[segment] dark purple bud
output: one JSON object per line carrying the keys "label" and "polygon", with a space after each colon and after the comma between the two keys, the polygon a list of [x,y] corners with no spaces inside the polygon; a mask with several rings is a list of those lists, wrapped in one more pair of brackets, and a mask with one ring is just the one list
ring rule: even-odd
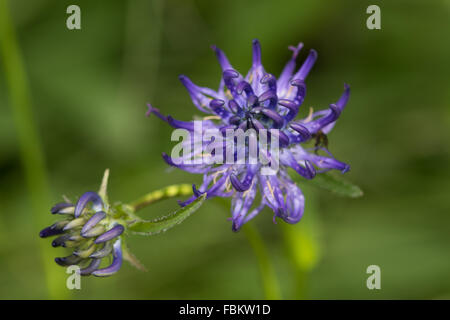
{"label": "dark purple bud", "polygon": [[242,192],[248,190],[250,186],[251,185],[245,185],[241,183],[239,179],[236,175],[232,174],[230,177],[230,181],[233,186],[238,192]]}
{"label": "dark purple bud", "polygon": [[66,234],[57,238],[52,241],[52,246],[54,247],[65,246],[65,242],[68,241],[71,236]]}
{"label": "dark purple bud", "polygon": [[266,116],[272,120],[277,128],[282,127],[284,123],[284,119],[275,111],[267,108],[263,108],[261,112]]}
{"label": "dark purple bud", "polygon": [[275,91],[276,93],[277,87],[277,79],[271,74],[265,74],[260,81],[261,84],[267,84],[269,88],[269,90]]}
{"label": "dark purple bud", "polygon": [[293,79],[291,82],[291,84],[292,86],[303,87],[305,86],[305,84],[304,80],[300,79]]}
{"label": "dark purple bud", "polygon": [[334,115],[335,118],[337,119],[339,117],[341,109],[340,111],[340,108],[335,104],[330,104],[329,109],[330,107],[330,109]]}
{"label": "dark purple bud", "polygon": [[285,164],[291,167],[298,173],[302,176],[307,179],[311,179],[315,177],[316,172],[315,168],[309,160],[304,161],[304,163],[305,167],[301,166],[293,156],[289,152],[289,156],[286,160]]}
{"label": "dark purple bud", "polygon": [[105,268],[97,270],[91,273],[95,276],[103,277],[108,276],[109,276],[117,272],[120,268],[122,264],[122,257],[121,244],[120,240],[117,240],[114,245],[113,257],[113,261],[111,265]]}
{"label": "dark purple bud", "polygon": [[223,106],[225,102],[223,100],[217,99],[213,99],[209,104],[210,108],[219,116],[222,118],[227,118],[230,114],[229,112],[222,107]]}
{"label": "dark purple bud", "polygon": [[[296,79],[291,81],[291,85],[297,87],[297,90],[295,98],[294,97],[294,102],[299,106],[302,104],[306,95],[306,86],[303,80],[300,79]],[[287,117],[289,121],[290,120],[296,117],[297,113],[297,111],[292,111]]]}
{"label": "dark purple bud", "polygon": [[284,99],[280,99],[279,101],[278,99],[278,104],[283,106],[287,108],[291,111],[297,112],[298,111],[299,105],[296,103],[290,100]]}
{"label": "dark purple bud", "polygon": [[95,192],[90,191],[83,194],[78,201],[75,207],[75,216],[76,218],[80,216],[85,208],[89,202],[92,202],[94,211],[98,211],[102,209],[103,205],[103,202],[100,196]]}
{"label": "dark purple bud", "polygon": [[82,261],[83,259],[74,255],[69,255],[71,256],[63,257],[59,257],[55,258],[55,262],[59,265],[64,267],[72,265],[76,265]]}
{"label": "dark purple bud", "polygon": [[239,73],[232,69],[228,69],[223,72],[223,78],[227,80],[230,79],[236,78],[239,77]]}
{"label": "dark purple bud", "polygon": [[306,141],[311,138],[311,134],[310,133],[306,127],[296,122],[294,122],[290,124],[290,127],[294,130],[299,133],[301,137],[301,142]]}
{"label": "dark purple bud", "polygon": [[248,170],[242,182],[241,182],[237,176],[238,175],[232,174],[230,176],[230,181],[234,188],[239,192],[243,192],[249,189],[252,184],[252,181],[254,176],[254,172],[250,170]]}
{"label": "dark purple bud", "polygon": [[74,205],[70,203],[64,202],[60,203],[58,203],[51,208],[51,213],[54,214],[66,214],[73,213],[73,209]]}
{"label": "dark purple bud", "polygon": [[304,81],[300,79],[296,79],[291,81],[291,85],[297,87],[297,91],[296,95],[295,100],[298,105],[301,105],[305,97],[306,93],[306,85]]}
{"label": "dark purple bud", "polygon": [[102,211],[95,213],[84,225],[81,231],[81,235],[82,235],[93,228],[95,226],[102,220],[106,217],[106,213]]}
{"label": "dark purple bud", "polygon": [[241,81],[238,85],[236,89],[236,90],[238,94],[242,94],[242,93],[244,90],[247,96],[251,96],[255,95],[251,86],[248,82],[244,81]]}
{"label": "dark purple bud", "polygon": [[241,111],[241,108],[240,107],[235,100],[229,100],[228,105],[231,111],[235,113],[237,113]]}
{"label": "dark purple bud", "polygon": [[58,221],[52,225],[40,231],[40,237],[43,238],[52,236],[60,234],[64,232],[63,227],[69,222],[67,221]]}
{"label": "dark purple bud", "polygon": [[124,229],[124,226],[117,224],[111,229],[104,233],[98,237],[97,236],[96,240],[93,242],[97,244],[105,242],[113,239],[119,236],[123,233]]}
{"label": "dark purple bud", "polygon": [[210,107],[214,109],[220,107],[222,107],[224,105],[224,101],[220,99],[212,99],[210,103]]}
{"label": "dark purple bud", "polygon": [[64,232],[62,229],[55,229],[50,226],[40,231],[39,236],[42,238],[44,238],[60,234]]}
{"label": "dark purple bud", "polygon": [[262,102],[263,102],[270,99],[277,99],[277,95],[275,91],[269,90],[261,94],[258,98],[259,101]]}
{"label": "dark purple bud", "polygon": [[80,269],[80,275],[84,276],[88,276],[89,275],[96,270],[97,270],[101,263],[101,259],[92,259],[91,263],[85,268]]}

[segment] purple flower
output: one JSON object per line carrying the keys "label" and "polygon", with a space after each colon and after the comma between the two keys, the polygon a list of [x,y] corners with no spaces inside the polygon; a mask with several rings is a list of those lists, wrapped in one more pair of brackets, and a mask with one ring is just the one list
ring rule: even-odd
{"label": "purple flower", "polygon": [[[301,191],[288,175],[287,168],[291,168],[306,179],[313,179],[316,174],[334,169],[346,173],[349,169],[349,165],[335,159],[327,149],[327,134],[331,131],[349,99],[350,89],[348,85],[344,85],[344,91],[340,98],[327,109],[309,113],[305,119],[295,119],[304,100],[306,92],[305,80],[317,58],[316,50],[311,50],[302,66],[296,71],[296,57],[304,44],[289,48],[293,54],[278,78],[266,72],[261,62],[261,50],[259,41],[254,39],[252,66],[246,76],[241,75],[232,66],[223,52],[215,46],[211,47],[215,52],[222,70],[222,76],[218,91],[195,85],[187,76],[180,76],[180,80],[187,90],[194,104],[199,110],[209,115],[202,119],[201,138],[207,130],[216,129],[224,135],[224,141],[229,141],[224,132],[230,129],[254,130],[258,132],[269,130],[268,144],[274,144],[276,140],[279,147],[276,158],[274,152],[265,152],[266,165],[260,162],[231,163],[227,162],[222,164],[191,161],[181,162],[163,153],[163,158],[170,165],[192,173],[203,173],[203,182],[199,187],[193,186],[194,195],[180,205],[189,204],[200,195],[206,192],[208,197],[232,197],[232,230],[237,231],[245,223],[254,217],[267,205],[274,211],[274,220],[278,217],[289,223],[296,223],[301,219],[304,209],[304,198]],[[186,130],[194,135],[199,133],[193,121],[180,121],[160,113],[158,109],[149,105],[148,115],[152,113],[175,128]],[[187,159],[192,160],[204,155],[214,143],[224,143],[202,138],[199,149],[190,152]],[[262,169],[277,162],[279,169],[275,174],[264,174]],[[250,144],[244,144],[243,150],[233,149],[233,159],[240,150],[248,155],[250,151]],[[310,148],[304,145],[313,142]],[[197,143],[191,139],[191,144]],[[263,152],[259,146],[258,151]]]}
{"label": "purple flower", "polygon": [[[124,231],[124,226],[116,221],[109,205],[105,205],[105,203],[98,193],[90,191],[83,194],[75,204],[68,202],[58,203],[51,209],[51,213],[64,216],[63,220],[59,221],[44,229],[40,233],[40,237],[44,238],[52,236],[59,236],[51,242],[53,247],[63,247],[70,248],[72,253],[65,257],[59,257],[55,258],[55,262],[61,266],[80,265],[80,275],[110,276],[119,270],[122,262],[121,244],[120,237]],[[113,256],[113,262],[107,267],[100,269],[102,259],[109,256]]]}

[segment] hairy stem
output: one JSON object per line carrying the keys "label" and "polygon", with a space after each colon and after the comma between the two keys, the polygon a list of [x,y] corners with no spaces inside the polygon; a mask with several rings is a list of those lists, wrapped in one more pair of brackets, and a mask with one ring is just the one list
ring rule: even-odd
{"label": "hairy stem", "polygon": [[159,190],[153,191],[147,194],[133,202],[129,204],[133,212],[137,211],[149,205],[162,200],[175,197],[192,195],[192,186],[187,184],[182,184],[176,185],[169,186]]}

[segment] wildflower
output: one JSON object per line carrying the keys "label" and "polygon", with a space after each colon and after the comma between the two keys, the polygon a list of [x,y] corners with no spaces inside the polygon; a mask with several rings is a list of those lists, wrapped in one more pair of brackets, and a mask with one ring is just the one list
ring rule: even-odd
{"label": "wildflower", "polygon": [[[316,50],[311,50],[303,65],[295,72],[296,58],[303,45],[302,43],[295,47],[289,47],[293,54],[278,78],[266,72],[261,62],[261,50],[259,40],[253,40],[253,65],[245,77],[234,69],[223,52],[215,46],[211,47],[215,52],[222,70],[222,76],[218,91],[196,85],[185,75],[180,76],[180,80],[187,90],[195,106],[204,113],[209,114],[202,121],[202,133],[209,129],[216,129],[222,132],[228,129],[256,130],[271,129],[269,144],[276,139],[280,147],[278,157],[270,153],[265,154],[269,162],[279,161],[280,165],[279,169],[275,174],[269,175],[261,173],[265,166],[261,163],[251,164],[226,163],[222,164],[190,161],[181,162],[163,153],[164,160],[170,165],[192,173],[203,174],[203,181],[199,188],[193,185],[194,195],[180,205],[187,205],[206,192],[208,197],[232,197],[232,230],[237,231],[245,223],[254,217],[267,205],[274,211],[274,223],[276,216],[289,223],[297,223],[302,217],[304,210],[304,197],[301,191],[288,175],[287,168],[291,168],[306,179],[313,179],[316,174],[334,169],[345,173],[350,169],[349,165],[335,159],[321,142],[322,138],[331,131],[349,99],[350,89],[346,84],[343,93],[336,103],[330,105],[328,109],[310,113],[305,119],[295,120],[306,94],[305,80],[317,58]],[[191,121],[180,121],[169,116],[165,116],[149,104],[148,114],[154,114],[173,127],[195,133],[195,124]],[[212,142],[208,139],[202,138],[200,152],[194,150],[187,158],[193,159],[206,153]],[[301,146],[316,138],[316,144],[312,149]],[[249,154],[249,147],[247,143],[245,153]]]}
{"label": "wildflower", "polygon": [[[122,246],[121,237],[125,229],[125,223],[120,220],[112,209],[105,200],[96,192],[89,191],[83,194],[76,203],[64,202],[54,205],[51,209],[51,213],[63,216],[63,219],[40,231],[40,237],[44,238],[54,236],[58,236],[52,242],[53,247],[71,248],[72,252],[69,256],[55,258],[55,262],[61,266],[80,265],[80,275],[109,276],[117,272],[120,268],[122,264]],[[108,257],[112,257],[112,263],[105,267],[101,268],[102,260],[107,260]]]}

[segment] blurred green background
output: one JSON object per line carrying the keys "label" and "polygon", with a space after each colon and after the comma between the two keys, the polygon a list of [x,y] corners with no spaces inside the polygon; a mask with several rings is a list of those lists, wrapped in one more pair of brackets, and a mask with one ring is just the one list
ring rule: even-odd
{"label": "blurred green background", "polygon": [[[200,177],[169,168],[161,159],[161,151],[170,152],[170,128],[154,117],[145,118],[147,102],[180,119],[188,120],[198,113],[177,77],[185,73],[199,85],[218,88],[220,69],[209,46],[214,43],[224,50],[235,67],[246,74],[251,62],[251,39],[261,40],[265,69],[277,76],[290,56],[287,46],[303,42],[305,46],[297,61],[302,61],[311,47],[318,51],[319,59],[307,80],[308,92],[304,107],[325,108],[341,95],[344,81],[352,86],[351,98],[334,131],[329,135],[330,149],[337,158],[351,164],[352,169],[345,177],[364,188],[365,196],[357,199],[342,198],[319,189],[308,189],[304,219],[297,226],[273,225],[271,212],[267,209],[251,222],[261,234],[281,289],[281,298],[450,299],[450,172],[449,168],[450,82],[450,1],[434,1],[275,1],[269,0],[247,1],[139,0],[119,1],[9,0],[11,12],[1,12],[12,19],[28,79],[29,101],[21,90],[17,90],[15,107],[6,73],[21,74],[16,65],[7,58],[0,71],[0,298],[30,298],[221,299],[261,299],[265,297],[258,262],[244,232],[233,233],[222,204],[210,200],[187,221],[166,233],[148,238],[130,237],[130,246],[149,271],[144,273],[125,263],[119,273],[109,278],[82,278],[82,291],[65,290],[65,269],[53,265],[52,257],[63,255],[63,249],[52,249],[48,240],[39,239],[37,232],[54,220],[48,209],[64,195],[74,198],[91,189],[97,190],[105,167],[111,169],[109,195],[112,200],[131,201],[145,193],[171,184],[198,182]],[[71,3],[81,6],[81,30],[67,30],[66,9]],[[381,30],[368,30],[366,9],[371,3],[381,6]],[[366,268],[373,264],[381,266],[381,290],[368,290]],[[155,217],[177,208],[176,202],[170,200],[143,211],[143,217]],[[35,131],[23,125],[17,105],[29,105],[32,109]],[[49,295],[43,261],[52,266],[49,282],[53,292]],[[44,158],[45,172],[39,171],[39,151]]]}

